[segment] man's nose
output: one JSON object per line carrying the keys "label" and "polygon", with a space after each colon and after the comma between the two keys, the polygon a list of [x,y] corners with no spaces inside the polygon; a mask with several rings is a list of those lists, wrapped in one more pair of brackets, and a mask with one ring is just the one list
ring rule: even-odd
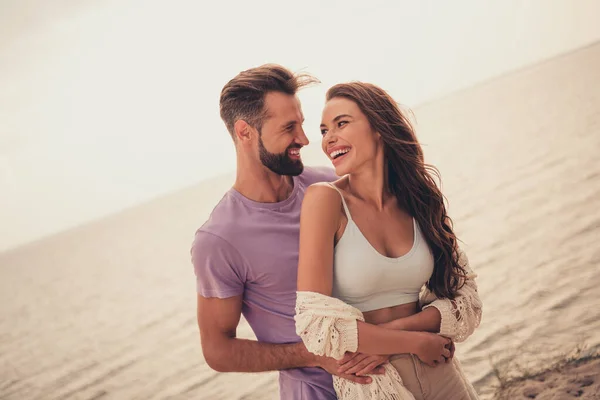
{"label": "man's nose", "polygon": [[296,141],[302,145],[305,146],[309,144],[309,140],[304,131],[302,127],[300,127],[299,132],[296,138]]}

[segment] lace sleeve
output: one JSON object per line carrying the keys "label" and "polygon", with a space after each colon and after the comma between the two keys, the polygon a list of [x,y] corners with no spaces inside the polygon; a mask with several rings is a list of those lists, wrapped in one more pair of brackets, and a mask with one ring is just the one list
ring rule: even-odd
{"label": "lace sleeve", "polygon": [[296,333],[300,336],[306,347],[313,354],[339,359],[343,358],[346,352],[355,352],[358,347],[358,339],[357,320],[364,321],[364,317],[360,311],[338,299],[312,292],[298,291],[297,295],[295,320],[296,324]]}
{"label": "lace sleeve", "polygon": [[[356,352],[358,345],[358,336],[357,321],[365,321],[362,313],[357,309],[337,299],[314,292],[299,291],[297,293],[295,322],[297,334],[301,337],[306,347],[311,353],[332,357],[339,360],[348,352]],[[385,373],[369,375],[373,381],[369,384],[361,384],[333,375],[333,386],[339,400],[366,400],[373,399],[414,400],[414,397],[404,385],[398,371],[387,361],[383,366]]]}
{"label": "lace sleeve", "polygon": [[423,309],[430,307],[434,307],[440,311],[441,319],[440,334],[450,338],[457,342],[461,342],[467,339],[475,330],[479,326],[482,315],[482,305],[475,280],[477,276],[470,267],[468,259],[465,253],[459,249],[459,261],[465,270],[467,275],[463,285],[459,290],[454,300],[446,299],[439,299],[430,291],[426,289],[420,294],[420,302]]}

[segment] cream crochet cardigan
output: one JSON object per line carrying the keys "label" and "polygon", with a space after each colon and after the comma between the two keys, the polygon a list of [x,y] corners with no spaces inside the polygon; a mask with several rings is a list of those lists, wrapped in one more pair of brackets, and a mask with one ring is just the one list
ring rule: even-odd
{"label": "cream crochet cardigan", "polygon": [[[362,313],[357,309],[335,298],[312,292],[300,291],[297,293],[296,310],[296,331],[309,351],[318,355],[341,359],[346,352],[356,352],[358,345],[357,321],[365,321]],[[459,261],[468,274],[462,287],[454,300],[440,299],[424,286],[419,296],[419,305],[423,308],[434,307],[438,309],[441,315],[441,323],[440,334],[459,342],[464,341],[479,325],[482,313],[482,304],[478,294],[475,281],[476,275],[470,267],[465,253],[460,251]],[[334,375],[333,380],[338,399],[345,400],[387,399],[394,400],[414,400],[413,396],[403,385],[402,380],[397,371],[390,363],[385,363],[385,375],[371,375],[372,383],[367,385],[358,384]],[[464,375],[457,359],[452,359],[463,380],[470,391],[471,399],[477,399],[477,394]]]}

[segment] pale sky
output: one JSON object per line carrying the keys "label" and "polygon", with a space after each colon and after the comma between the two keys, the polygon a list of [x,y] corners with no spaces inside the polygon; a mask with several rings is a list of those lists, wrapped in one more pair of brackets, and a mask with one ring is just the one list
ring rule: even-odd
{"label": "pale sky", "polygon": [[240,71],[269,61],[312,73],[322,80],[322,85],[300,93],[306,118],[305,129],[314,146],[319,140],[319,120],[325,89],[336,83],[351,80],[369,81],[380,85],[402,103],[412,106],[498,75],[600,40],[599,0],[405,1],[212,1],[183,0],[167,1],[131,0],[86,1],[0,0],[0,251],[100,217],[236,168],[233,145],[218,115],[218,96],[223,85]]}

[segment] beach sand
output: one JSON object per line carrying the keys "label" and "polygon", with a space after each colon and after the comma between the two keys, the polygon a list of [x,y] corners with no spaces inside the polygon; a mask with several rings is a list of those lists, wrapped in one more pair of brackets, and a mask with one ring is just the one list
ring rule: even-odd
{"label": "beach sand", "polygon": [[515,400],[538,399],[536,400],[569,399],[577,398],[584,399],[600,399],[600,356],[587,359],[572,361],[548,371],[541,372],[526,378],[517,379],[509,383],[495,394],[497,399]]}
{"label": "beach sand", "polygon": [[[416,108],[417,132],[425,152],[426,161],[439,167],[457,233],[477,274],[484,311],[481,327],[464,343],[458,344],[456,353],[483,400],[493,398],[499,382],[495,369],[507,369],[516,360],[542,368],[582,342],[593,348],[600,345],[600,65],[600,43],[452,94]],[[5,399],[272,399],[277,398],[277,374],[221,374],[213,371],[203,362],[195,315],[195,281],[189,255],[193,234],[234,180],[228,174],[94,222],[0,254],[0,398]],[[559,378],[587,397],[595,392],[598,362],[551,374],[545,382],[529,382],[526,390],[537,390]],[[315,142],[302,152],[307,165],[323,163],[324,159]],[[237,336],[253,338],[249,325],[242,321]],[[576,380],[596,375],[591,385]]]}

